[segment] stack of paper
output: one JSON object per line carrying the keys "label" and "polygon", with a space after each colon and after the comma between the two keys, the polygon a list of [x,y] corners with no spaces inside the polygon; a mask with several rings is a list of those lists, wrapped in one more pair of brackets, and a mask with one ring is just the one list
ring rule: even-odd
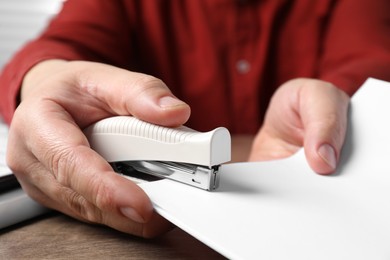
{"label": "stack of paper", "polygon": [[219,190],[215,192],[208,192],[168,180],[147,183],[141,185],[151,198],[158,212],[172,222],[230,259],[355,259],[390,259],[390,120],[388,115],[390,110],[390,84],[370,78],[354,96],[351,103],[349,128],[338,174],[331,176],[321,176],[314,173],[307,164],[302,150],[288,159],[268,162],[231,164],[224,167],[221,173],[221,181]]}

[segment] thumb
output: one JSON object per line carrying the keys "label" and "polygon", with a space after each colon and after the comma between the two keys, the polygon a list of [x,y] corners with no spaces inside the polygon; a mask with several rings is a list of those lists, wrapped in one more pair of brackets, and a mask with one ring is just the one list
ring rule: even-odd
{"label": "thumb", "polygon": [[300,94],[300,112],[302,116],[302,122],[304,126],[305,135],[304,140],[304,148],[306,157],[309,164],[313,170],[320,174],[329,174],[335,171],[344,141],[347,128],[347,117],[349,98],[345,93],[332,85],[327,83],[317,87],[302,87]]}
{"label": "thumb", "polygon": [[80,66],[81,73],[78,74],[78,84],[82,91],[84,91],[106,104],[112,113],[122,115],[132,115],[146,121],[157,124],[167,126],[177,126],[185,123],[188,119],[190,115],[190,107],[184,102],[175,97],[166,85],[159,79],[149,75],[133,72],[104,64],[88,62],[88,66],[84,66],[87,62],[74,61],[72,66]]}

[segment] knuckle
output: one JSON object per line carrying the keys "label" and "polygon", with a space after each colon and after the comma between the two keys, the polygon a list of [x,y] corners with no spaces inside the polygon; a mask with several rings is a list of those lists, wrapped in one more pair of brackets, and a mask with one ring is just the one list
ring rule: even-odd
{"label": "knuckle", "polygon": [[77,186],[76,180],[78,179],[76,174],[83,174],[76,171],[77,165],[79,159],[77,155],[77,148],[63,149],[52,154],[50,158],[50,168],[54,176],[59,184],[64,187],[74,187],[72,188],[66,188],[67,191],[56,195],[62,197],[62,199],[75,214],[88,221],[96,223],[103,223],[102,210],[109,208],[113,203],[112,193],[106,183],[102,182],[100,178],[89,178],[87,185],[91,193],[89,197],[94,201],[90,201],[74,190],[75,186]]}
{"label": "knuckle", "polygon": [[143,74],[138,76],[136,81],[134,82],[141,86],[149,86],[164,85],[163,81],[160,79],[151,75]]}
{"label": "knuckle", "polygon": [[343,140],[345,133],[346,127],[340,120],[340,118],[336,111],[335,113],[329,113],[320,120],[322,121],[317,122],[314,128],[320,135],[328,139],[332,142],[331,143],[335,145],[336,144],[341,143],[341,140]]}
{"label": "knuckle", "polygon": [[134,88],[137,92],[137,96],[140,96],[156,90],[164,90],[164,91],[168,90],[168,88],[162,80],[153,76],[147,75],[140,75],[134,82]]}
{"label": "knuckle", "polygon": [[78,216],[85,220],[96,223],[102,223],[104,222],[102,211],[112,208],[114,201],[112,189],[105,182],[101,181],[101,178],[89,178],[86,184],[90,193],[88,196],[89,200],[74,190],[80,185],[76,182],[79,178],[76,175],[84,173],[78,171],[77,166],[83,156],[78,156],[80,152],[77,147],[70,147],[65,149],[53,149],[56,151],[48,154],[49,168],[57,182],[66,189],[56,195],[62,198],[61,200]]}
{"label": "knuckle", "polygon": [[333,132],[335,134],[340,132],[340,127],[338,123],[337,115],[333,113],[327,113],[329,114],[323,116],[320,121],[316,122],[313,122],[314,126],[314,129],[318,129],[316,131],[323,134],[328,135],[329,132]]}
{"label": "knuckle", "polygon": [[44,157],[47,158],[48,163],[49,163],[48,167],[56,179],[59,183],[65,186],[69,186],[69,181],[72,177],[73,172],[74,173],[76,157],[74,152],[72,148],[60,148],[59,150],[57,146],[53,146],[49,149]]}
{"label": "knuckle", "polygon": [[103,223],[103,216],[102,212],[91,203],[82,196],[76,192],[70,189],[62,190],[59,195],[62,199],[62,201],[72,212],[76,217],[80,218],[85,221],[93,223]]}
{"label": "knuckle", "polygon": [[91,178],[91,184],[90,184],[93,190],[93,194],[95,194],[94,199],[94,203],[99,209],[104,211],[106,210],[110,210],[114,207],[115,203],[115,200],[113,195],[114,193],[110,186],[105,182],[101,181],[97,180],[99,179],[93,180]]}
{"label": "knuckle", "polygon": [[336,112],[330,112],[332,113],[328,113],[323,119],[323,124],[326,126],[333,127],[331,128],[336,127],[337,127],[339,119],[338,120],[338,116]]}

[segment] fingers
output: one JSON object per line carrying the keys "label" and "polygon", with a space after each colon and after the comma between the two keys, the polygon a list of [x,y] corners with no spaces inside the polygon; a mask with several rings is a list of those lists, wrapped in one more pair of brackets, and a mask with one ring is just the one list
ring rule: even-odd
{"label": "fingers", "polygon": [[[39,179],[43,180],[42,184],[51,188],[51,192],[47,193],[47,190],[42,191],[35,186],[31,185],[27,182],[19,180],[22,184],[24,190],[28,192],[29,196],[46,207],[54,209],[84,222],[106,225],[120,231],[142,237],[149,238],[155,237],[164,233],[172,229],[175,226],[154,212],[152,214],[149,221],[144,223],[134,221],[124,215],[111,211],[103,211],[72,190],[57,183],[53,179],[49,182],[51,174],[45,169],[41,169],[39,172],[41,176],[35,176]],[[52,194],[50,197],[46,194]],[[24,175],[18,175],[19,177]]]}
{"label": "fingers", "polygon": [[109,164],[101,157],[89,148],[86,139],[80,130],[66,113],[62,113],[62,107],[50,101],[45,101],[33,105],[36,113],[23,120],[19,120],[20,116],[26,113],[27,106],[22,103],[15,114],[15,118],[10,130],[8,156],[8,162],[29,195],[44,205],[53,208],[84,221],[104,224],[124,232],[147,237],[154,236],[168,230],[172,225],[155,213],[148,197],[137,185],[113,172]]}
{"label": "fingers", "polygon": [[103,224],[128,233],[148,237],[154,236],[172,227],[170,223],[154,212],[151,202],[143,190],[137,185],[113,172],[110,166],[104,159],[91,149],[81,129],[93,122],[105,117],[116,115],[132,115],[149,122],[167,126],[181,125],[188,119],[190,112],[188,105],[176,98],[162,81],[150,76],[125,70],[102,64],[87,62],[67,62],[59,60],[51,60],[39,64],[32,69],[25,78],[21,95],[22,101],[15,113],[10,131],[8,155],[8,162],[28,194],[42,204],[84,221]]}
{"label": "fingers", "polygon": [[188,105],[174,96],[166,85],[160,80],[154,77],[144,74],[132,72],[107,65],[96,64],[86,67],[84,62],[72,62],[73,70],[79,66],[80,71],[77,84],[80,86],[81,90],[95,97],[108,105],[114,114],[125,115],[131,114],[143,120],[153,123],[166,126],[177,126],[183,124],[188,120],[190,113],[190,109]]}
{"label": "fingers", "polygon": [[349,98],[345,93],[329,83],[323,81],[311,79],[296,79],[285,83],[279,88],[272,98],[262,127],[254,140],[249,160],[253,161],[258,160],[265,160],[285,158],[292,155],[302,147],[304,147],[306,158],[311,168],[316,172],[322,174],[328,174],[334,172],[336,168],[344,141],[347,127],[347,117]]}
{"label": "fingers", "polygon": [[[33,174],[35,181],[40,183],[44,190],[38,188],[25,181],[25,175],[18,174],[18,178],[22,185],[24,190],[28,192],[29,196],[35,200],[48,207],[59,211],[82,221],[92,223],[97,223],[109,226],[117,230],[127,233],[147,238],[151,238],[171,230],[174,226],[166,220],[153,211],[148,222],[138,221],[134,221],[133,214],[130,218],[125,214],[118,213],[116,209],[111,209],[103,210],[99,208],[72,189],[64,186],[56,181],[50,172],[38,161],[34,159],[34,162],[27,167],[23,166],[23,168]],[[128,197],[131,193],[130,188],[127,193]],[[110,208],[104,204],[102,208]]]}
{"label": "fingers", "polygon": [[[143,120],[153,123],[166,126],[177,126],[185,123],[190,115],[190,109],[188,105],[174,96],[167,86],[160,80],[155,77],[122,69],[109,65],[91,62],[78,61],[48,60],[40,63],[33,67],[25,76],[21,91],[21,99],[41,98],[48,98],[62,105],[65,110],[70,113],[77,124],[82,128],[100,119],[115,115],[133,115]],[[50,91],[51,97],[44,94]]]}

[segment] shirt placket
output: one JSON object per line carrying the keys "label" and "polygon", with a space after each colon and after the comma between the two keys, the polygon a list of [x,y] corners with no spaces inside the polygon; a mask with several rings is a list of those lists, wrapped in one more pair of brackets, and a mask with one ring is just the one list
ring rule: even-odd
{"label": "shirt placket", "polygon": [[240,5],[237,9],[235,17],[234,31],[231,48],[230,64],[231,78],[232,118],[235,132],[242,133],[253,133],[257,130],[256,123],[258,120],[258,103],[256,71],[256,58],[255,47],[258,35],[260,33],[259,29],[258,22],[254,13],[253,6],[249,5]]}

